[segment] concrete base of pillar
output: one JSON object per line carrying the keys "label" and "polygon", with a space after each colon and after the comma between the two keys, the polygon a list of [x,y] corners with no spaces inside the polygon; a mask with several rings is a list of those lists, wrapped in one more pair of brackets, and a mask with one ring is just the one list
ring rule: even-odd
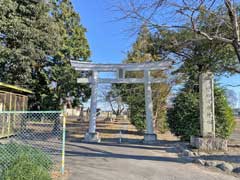
{"label": "concrete base of pillar", "polygon": [[94,133],[90,133],[88,131],[85,135],[84,140],[84,142],[97,142],[97,143],[101,142],[101,139],[98,132]]}
{"label": "concrete base of pillar", "polygon": [[155,134],[144,134],[144,138],[143,143],[146,144],[152,144],[157,142],[157,135]]}
{"label": "concrete base of pillar", "polygon": [[228,149],[228,141],[225,139],[218,138],[212,137],[199,137],[191,136],[190,143],[191,146],[200,149],[198,150],[209,151],[217,151],[215,150],[227,151]]}

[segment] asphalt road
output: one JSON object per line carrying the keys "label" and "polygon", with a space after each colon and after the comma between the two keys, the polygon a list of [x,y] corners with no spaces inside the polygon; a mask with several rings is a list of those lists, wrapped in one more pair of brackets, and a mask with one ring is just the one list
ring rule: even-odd
{"label": "asphalt road", "polygon": [[219,170],[215,170],[207,168],[194,164],[182,161],[182,159],[178,158],[177,153],[176,144],[172,143],[163,143],[157,146],[125,144],[110,143],[96,144],[89,144],[68,142],[66,148],[66,168],[69,173],[68,179],[73,180],[237,180],[238,178],[231,175],[225,174]]}

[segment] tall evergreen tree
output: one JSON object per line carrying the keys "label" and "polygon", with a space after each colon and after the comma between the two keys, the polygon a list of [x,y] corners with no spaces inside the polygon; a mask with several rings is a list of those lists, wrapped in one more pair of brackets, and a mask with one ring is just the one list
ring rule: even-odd
{"label": "tall evergreen tree", "polygon": [[61,38],[59,35],[59,27],[52,16],[49,15],[50,5],[45,3],[42,1],[36,1],[28,0],[24,1],[20,0],[4,0],[0,2],[0,71],[1,69],[0,80],[9,83],[23,85],[31,88],[37,83],[38,76],[42,76],[41,83],[47,83],[44,76],[45,73],[43,68],[47,65],[50,59],[49,57],[55,54],[60,44]]}
{"label": "tall evergreen tree", "polygon": [[[43,98],[43,104],[45,108],[57,109],[61,108],[62,104],[68,102],[72,106],[79,105],[80,100],[86,100],[90,96],[90,92],[88,86],[77,83],[77,78],[81,75],[72,68],[70,64],[70,60],[87,61],[90,55],[90,52],[88,42],[85,36],[86,29],[81,25],[80,21],[80,17],[78,13],[74,9],[72,4],[70,0],[62,0],[54,4],[55,6],[53,13],[55,18],[59,25],[61,29],[61,37],[63,37],[63,43],[56,54],[53,56],[51,69],[50,72],[50,80],[53,85],[50,89],[50,91],[45,94],[42,94]],[[51,102],[48,101],[51,100]]]}
{"label": "tall evergreen tree", "polygon": [[78,104],[80,95],[87,98],[89,95],[87,87],[76,84],[76,79],[79,74],[70,67],[70,60],[87,60],[90,55],[88,43],[85,36],[85,30],[80,23],[80,17],[74,10],[70,0],[54,1],[16,0],[4,0],[0,2],[0,81],[23,86],[33,90],[34,94],[30,100],[30,108],[53,109],[59,109],[62,103],[68,97],[74,101],[73,103]]}

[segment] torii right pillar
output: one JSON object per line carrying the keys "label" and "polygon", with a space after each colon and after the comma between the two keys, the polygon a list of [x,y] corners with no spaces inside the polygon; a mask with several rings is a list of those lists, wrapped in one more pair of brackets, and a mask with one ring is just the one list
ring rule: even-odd
{"label": "torii right pillar", "polygon": [[146,132],[144,136],[144,143],[152,143],[156,142],[157,138],[156,134],[154,133],[153,118],[153,105],[152,98],[151,81],[151,72],[149,70],[145,70],[144,73],[144,77],[145,95],[145,102],[146,120]]}

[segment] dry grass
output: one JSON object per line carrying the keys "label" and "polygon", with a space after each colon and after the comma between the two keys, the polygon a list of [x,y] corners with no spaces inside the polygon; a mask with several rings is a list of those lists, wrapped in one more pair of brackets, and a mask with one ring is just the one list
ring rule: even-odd
{"label": "dry grass", "polygon": [[[118,140],[122,139],[133,140],[139,141],[143,139],[143,134],[138,132],[136,128],[126,119],[120,119],[110,122],[111,121],[106,121],[105,122],[103,118],[98,118],[97,121],[97,132],[99,132],[102,140]],[[77,120],[77,118],[71,118],[67,119],[67,136],[68,140],[75,139],[80,139],[84,138],[85,133],[88,131],[88,123],[90,122],[82,122]],[[179,140],[176,136],[173,135],[169,132],[168,132],[164,134],[158,134],[158,138],[162,140],[174,141]]]}
{"label": "dry grass", "polygon": [[61,166],[60,165],[56,165],[58,166],[51,172],[51,178],[54,180],[67,180],[69,176],[69,170],[65,170],[64,173],[64,175],[62,175],[62,174],[59,170]]}

